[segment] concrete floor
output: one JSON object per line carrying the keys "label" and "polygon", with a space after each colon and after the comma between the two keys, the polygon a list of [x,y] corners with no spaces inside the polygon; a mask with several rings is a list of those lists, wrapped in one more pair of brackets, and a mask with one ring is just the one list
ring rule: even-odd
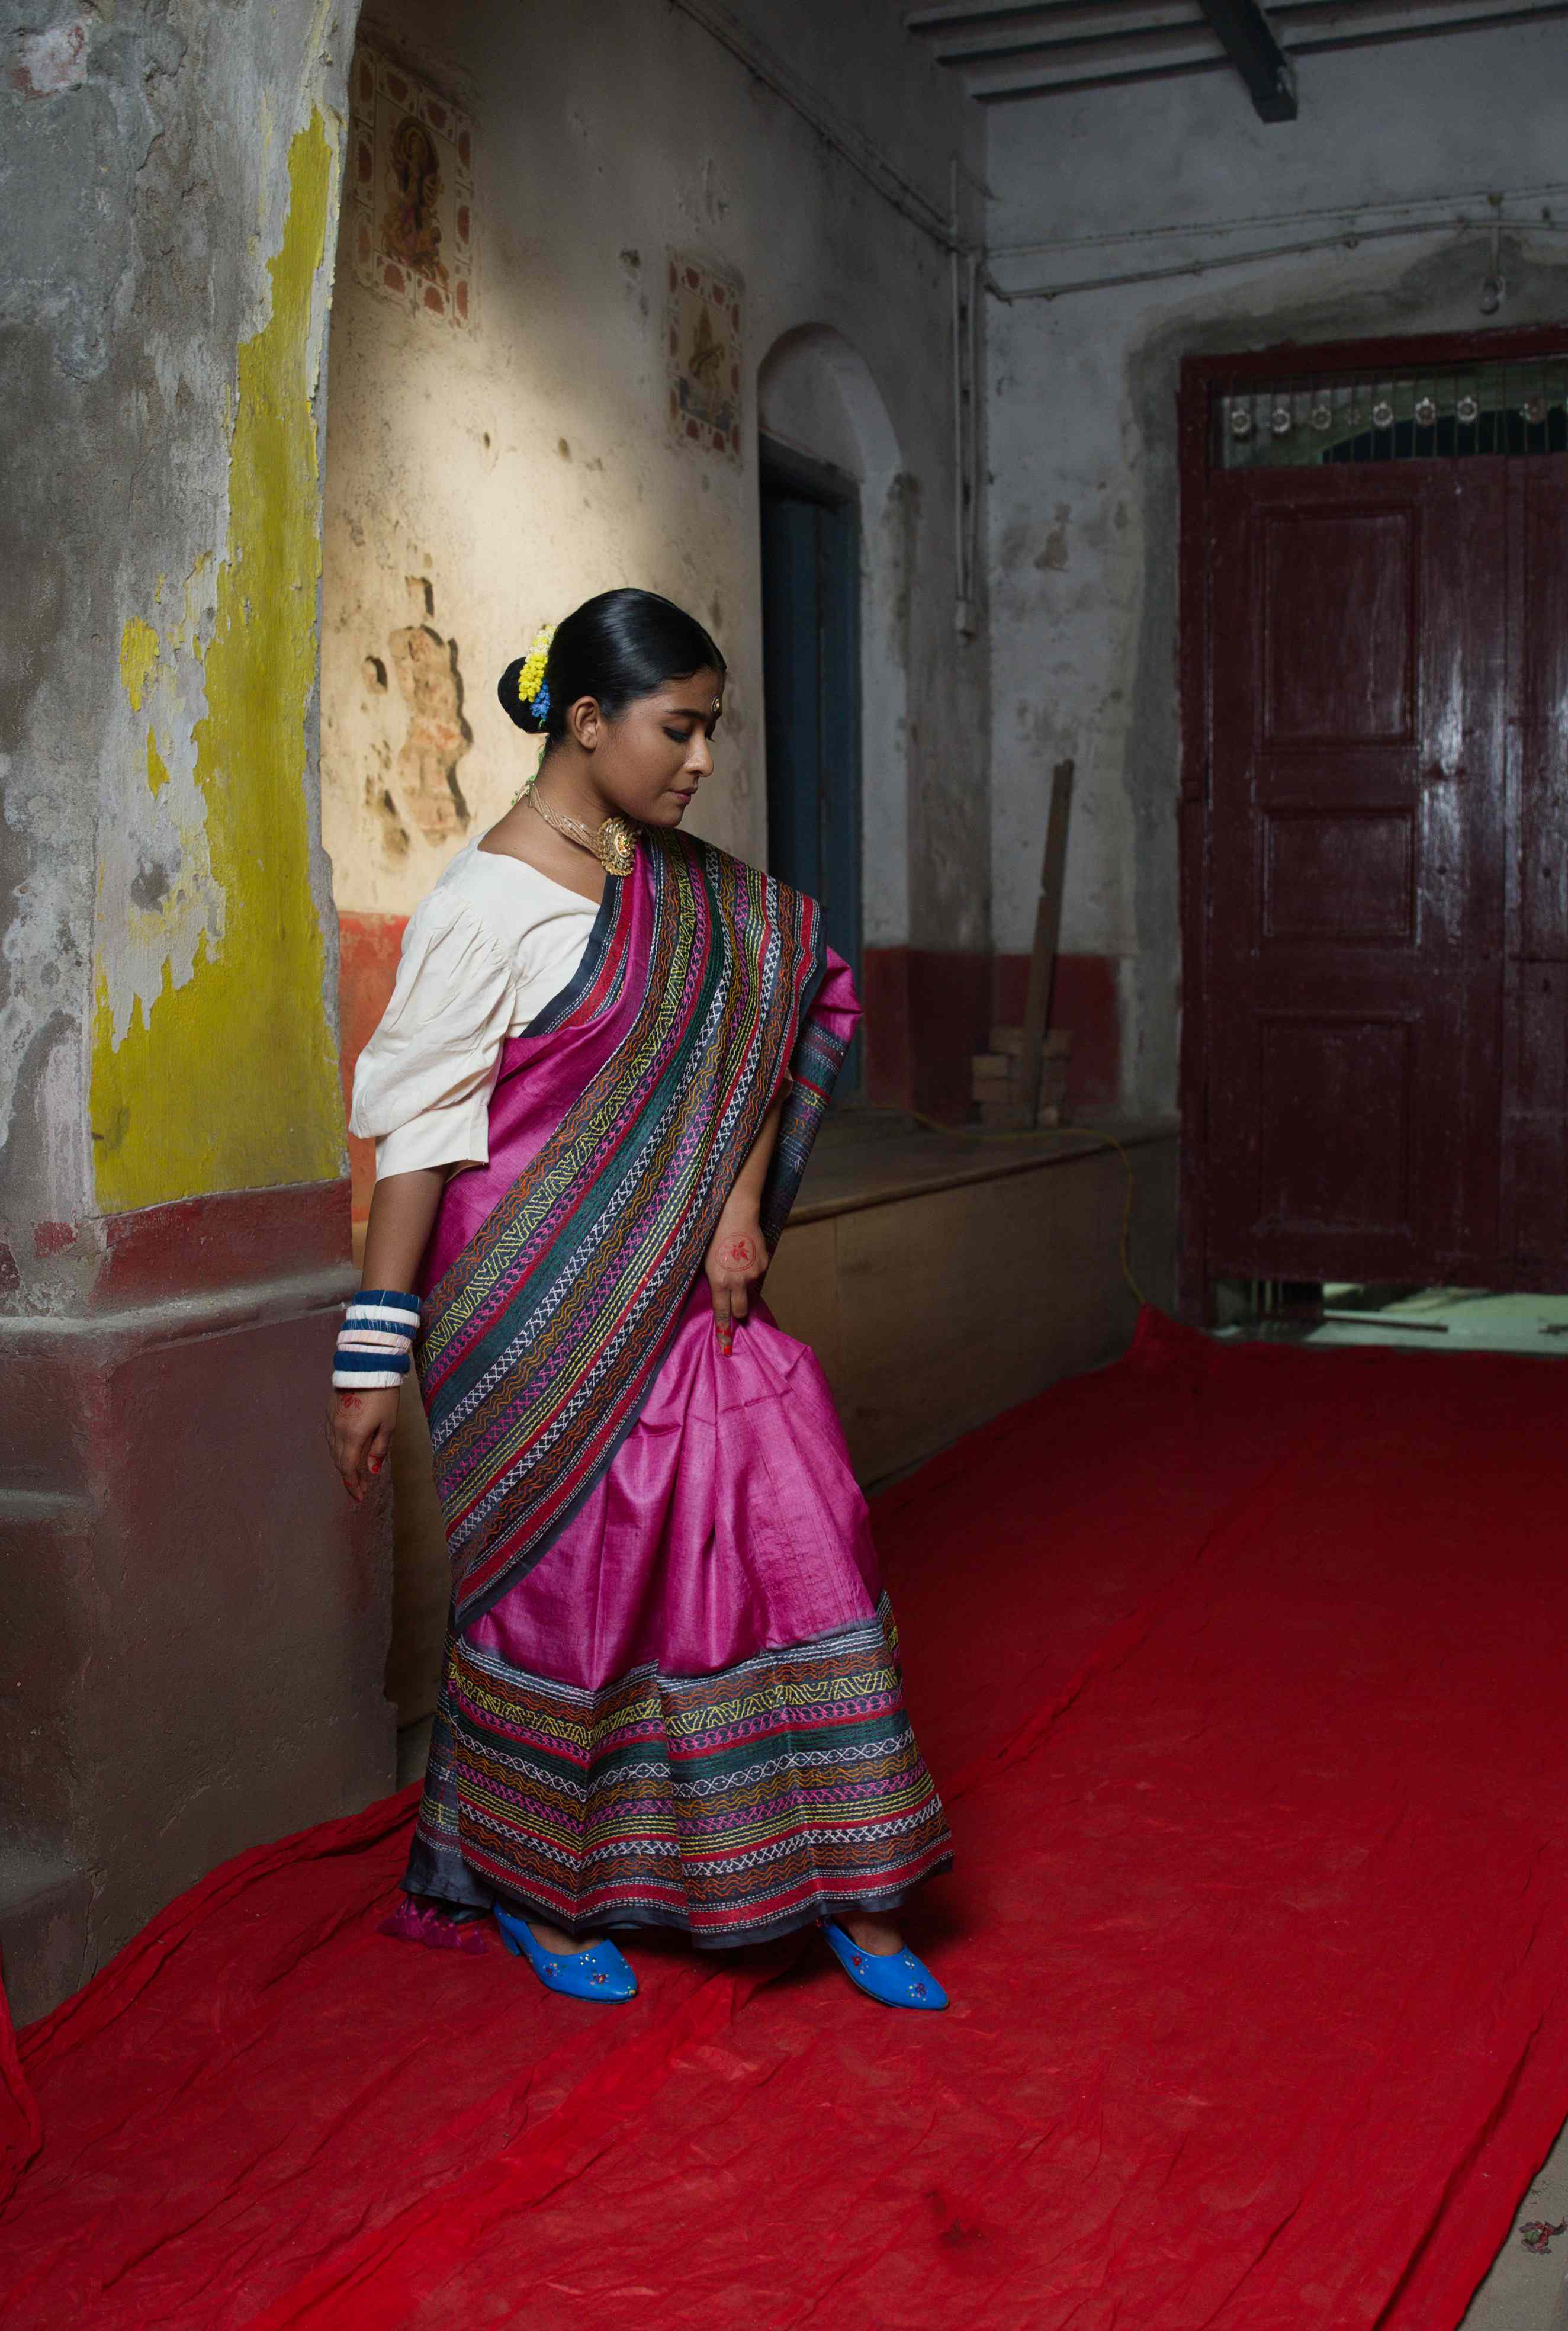
{"label": "concrete floor", "polygon": [[1527,2250],[1519,2230],[1532,2224],[1559,2225],[1568,2222],[1568,2130],[1566,2126],[1516,2214],[1514,2229],[1463,2319],[1463,2331],[1568,2331],[1568,2233],[1549,2239],[1545,2253]]}

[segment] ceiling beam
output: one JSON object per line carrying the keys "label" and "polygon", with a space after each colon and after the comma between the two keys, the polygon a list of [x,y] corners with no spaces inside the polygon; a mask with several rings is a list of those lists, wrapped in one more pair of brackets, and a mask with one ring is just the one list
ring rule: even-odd
{"label": "ceiling beam", "polygon": [[[924,7],[905,13],[905,30],[926,40],[936,40],[954,33],[968,34],[995,31],[1052,33],[1059,19],[1090,15],[1115,28],[1157,21],[1169,13],[1169,0],[1021,0],[1015,5],[971,5],[971,0],[946,0],[946,5]],[[1181,0],[1181,13],[1192,18],[1198,14],[1197,0]]]}
{"label": "ceiling beam", "polygon": [[1202,13],[1240,74],[1260,119],[1270,124],[1296,119],[1297,109],[1295,71],[1257,0],[1200,0]]}
{"label": "ceiling beam", "polygon": [[[941,62],[957,73],[969,94],[985,105],[1087,92],[1235,70],[1234,60],[1212,26],[1210,0],[1017,0],[1011,6],[993,0],[946,0],[908,12],[905,21]],[[1270,0],[1269,28],[1285,60],[1416,38],[1531,24],[1568,16],[1568,0]]]}
{"label": "ceiling beam", "polygon": [[1126,30],[1118,29],[1115,14],[1099,0],[1099,4],[1053,12],[1050,19],[1041,22],[1040,11],[1008,24],[973,32],[954,30],[926,39],[939,62],[960,67],[989,59],[1060,53],[1077,47],[1102,48],[1108,43],[1142,43],[1159,33],[1182,32],[1212,50],[1214,38],[1195,5],[1172,0],[1164,7],[1140,6],[1136,23]]}
{"label": "ceiling beam", "polygon": [[1231,68],[1205,26],[1201,24],[1190,34],[1175,31],[1149,41],[1111,38],[1067,43],[1059,50],[1034,47],[974,59],[964,69],[965,82],[971,94],[984,100],[1029,81],[1042,88],[1079,88],[1091,81],[1098,85],[1104,76],[1149,78],[1204,64],[1215,71],[1230,72]]}
{"label": "ceiling beam", "polygon": [[[1270,0],[1269,15],[1276,33],[1288,56],[1296,54],[1301,46],[1303,30],[1323,37],[1407,29],[1441,29],[1449,20],[1459,17],[1503,16],[1519,13],[1519,0]],[[1541,13],[1535,5],[1528,13]]]}
{"label": "ceiling beam", "polygon": [[1552,0],[1273,0],[1271,13],[1275,28],[1288,55],[1297,55],[1332,39],[1345,37],[1362,40],[1443,32],[1461,24],[1467,30],[1487,21],[1511,24],[1554,13]]}
{"label": "ceiling beam", "polygon": [[1197,57],[1210,58],[1221,69],[1229,66],[1207,25],[1199,18],[1190,26],[1175,26],[1147,34],[1079,38],[1057,43],[1023,40],[984,49],[973,44],[958,55],[946,55],[941,62],[958,65],[970,80],[1008,64],[1037,64],[1046,69],[1043,78],[1080,78],[1091,71],[1135,64],[1149,68]]}
{"label": "ceiling beam", "polygon": [[1103,69],[1081,74],[1047,74],[1038,67],[1012,67],[965,73],[965,88],[980,102],[988,106],[1038,98],[1077,96],[1108,89],[1165,81],[1195,74],[1228,73],[1232,70],[1227,59],[1218,53],[1202,60]]}

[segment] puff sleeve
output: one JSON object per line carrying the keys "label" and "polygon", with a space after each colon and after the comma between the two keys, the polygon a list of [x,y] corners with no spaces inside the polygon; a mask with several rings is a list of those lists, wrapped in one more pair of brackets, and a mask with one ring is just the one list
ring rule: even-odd
{"label": "puff sleeve", "polygon": [[488,1163],[488,1108],[511,1018],[518,968],[460,894],[438,886],[409,918],[392,999],[355,1069],[350,1130],[375,1140],[377,1179],[423,1168]]}

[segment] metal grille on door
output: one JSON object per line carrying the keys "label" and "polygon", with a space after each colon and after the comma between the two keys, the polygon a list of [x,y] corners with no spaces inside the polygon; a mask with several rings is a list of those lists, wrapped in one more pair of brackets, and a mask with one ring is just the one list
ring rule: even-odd
{"label": "metal grille on door", "polygon": [[1494,456],[1512,458],[1568,452],[1568,359],[1559,358],[1320,381],[1295,379],[1214,389],[1212,412],[1212,463],[1225,471]]}

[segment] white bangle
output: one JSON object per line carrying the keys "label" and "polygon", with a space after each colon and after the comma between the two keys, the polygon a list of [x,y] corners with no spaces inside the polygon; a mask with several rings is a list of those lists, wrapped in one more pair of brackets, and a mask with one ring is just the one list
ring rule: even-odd
{"label": "white bangle", "polygon": [[364,1290],[347,1305],[345,1321],[337,1339],[332,1381],[334,1389],[344,1391],[397,1388],[411,1369],[413,1338],[421,1322],[418,1298],[402,1290]]}

